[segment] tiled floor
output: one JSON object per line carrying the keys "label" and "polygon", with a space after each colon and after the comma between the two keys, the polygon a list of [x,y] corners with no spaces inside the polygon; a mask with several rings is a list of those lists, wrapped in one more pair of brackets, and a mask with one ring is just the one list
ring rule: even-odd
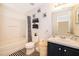
{"label": "tiled floor", "polygon": [[[26,49],[24,47],[23,49],[11,54],[11,55],[8,56],[27,56],[29,55],[26,55]],[[39,52],[35,51],[30,55],[29,56],[39,56],[41,54]]]}

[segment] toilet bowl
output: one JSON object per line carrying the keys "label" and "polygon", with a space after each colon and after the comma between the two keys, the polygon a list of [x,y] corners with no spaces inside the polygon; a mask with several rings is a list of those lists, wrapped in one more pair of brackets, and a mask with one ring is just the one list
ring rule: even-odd
{"label": "toilet bowl", "polygon": [[25,44],[26,51],[26,55],[29,55],[33,53],[35,49],[35,43],[34,42],[30,42]]}

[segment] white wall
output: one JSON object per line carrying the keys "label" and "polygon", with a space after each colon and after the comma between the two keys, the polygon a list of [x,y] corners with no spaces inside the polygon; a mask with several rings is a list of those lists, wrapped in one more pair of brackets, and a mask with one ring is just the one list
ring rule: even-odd
{"label": "white wall", "polygon": [[27,40],[27,36],[25,39],[25,25],[26,15],[24,15],[24,14],[19,12],[19,13],[15,10],[17,9],[13,9],[9,7],[2,4],[1,6],[0,4],[0,17],[1,15],[0,20],[0,55],[8,55],[21,49],[24,48],[25,44]]}
{"label": "white wall", "polygon": [[[35,17],[38,18],[39,18],[39,29],[32,29],[32,33],[33,41],[35,41],[36,37],[35,38],[34,33],[37,33],[38,37],[38,39],[46,39],[51,36],[52,32],[51,19],[51,10],[49,6],[49,4],[42,4],[44,5],[40,5],[40,6],[29,11],[28,12],[27,16],[31,16],[33,20],[33,14],[35,14]],[[43,17],[44,12],[45,13],[48,15],[45,17]],[[42,11],[38,13],[37,10],[40,9]]]}

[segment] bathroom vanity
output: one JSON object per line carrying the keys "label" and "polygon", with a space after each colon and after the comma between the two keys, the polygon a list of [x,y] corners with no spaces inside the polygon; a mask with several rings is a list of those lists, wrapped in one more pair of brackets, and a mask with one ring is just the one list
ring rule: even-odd
{"label": "bathroom vanity", "polygon": [[54,43],[48,42],[48,56],[79,56],[79,49],[77,49],[70,47],[58,44]]}
{"label": "bathroom vanity", "polygon": [[[54,36],[53,36],[49,38],[48,40],[48,44],[47,55],[50,56],[79,56],[79,32],[79,27],[78,23],[74,23],[77,22],[74,20],[78,20],[77,17],[78,17],[77,12],[77,10],[79,14],[79,10],[76,9],[79,9],[79,6],[75,6],[72,8],[63,9],[60,11],[61,10],[54,12],[53,13],[53,22],[52,20],[53,24],[53,35],[55,34],[59,34]],[[63,34],[68,34],[67,36],[65,35],[64,37]],[[72,36],[73,35],[74,35],[78,36],[78,37]],[[73,34],[71,36],[69,34]]]}
{"label": "bathroom vanity", "polygon": [[55,38],[51,37],[53,38],[49,38],[48,41],[48,47],[47,52],[48,50],[47,55],[50,56],[79,56],[79,41],[73,40],[66,38],[64,39],[56,37],[57,38]]}

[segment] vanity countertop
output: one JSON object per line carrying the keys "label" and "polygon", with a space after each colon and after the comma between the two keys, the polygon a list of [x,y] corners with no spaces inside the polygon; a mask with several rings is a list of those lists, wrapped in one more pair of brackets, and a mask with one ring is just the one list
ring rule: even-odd
{"label": "vanity countertop", "polygon": [[79,40],[72,40],[68,38],[61,38],[58,36],[56,37],[50,37],[48,40],[48,42],[60,44],[66,46],[74,48],[79,49]]}

